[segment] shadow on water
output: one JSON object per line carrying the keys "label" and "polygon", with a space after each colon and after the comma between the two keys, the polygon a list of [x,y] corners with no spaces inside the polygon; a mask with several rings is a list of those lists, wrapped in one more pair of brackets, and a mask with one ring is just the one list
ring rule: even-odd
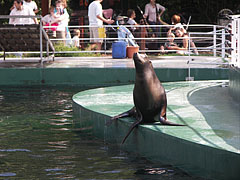
{"label": "shadow on water", "polygon": [[[196,108],[200,111],[207,123],[215,134],[228,144],[235,148],[239,150],[240,148],[239,140],[240,136],[240,123],[239,119],[240,115],[240,105],[231,98],[228,88],[225,84],[220,83],[213,86],[200,87],[202,88],[191,90],[193,91],[189,92],[187,97],[189,102]],[[214,144],[205,138],[203,139],[211,144]]]}

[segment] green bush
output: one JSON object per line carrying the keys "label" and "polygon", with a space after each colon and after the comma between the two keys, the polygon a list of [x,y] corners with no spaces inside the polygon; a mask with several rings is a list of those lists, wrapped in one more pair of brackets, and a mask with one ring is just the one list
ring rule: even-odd
{"label": "green bush", "polygon": [[[102,54],[96,53],[98,54],[94,53],[78,52],[76,51],[82,51],[82,50],[76,47],[66,46],[65,46],[62,44],[56,44],[55,46],[54,44],[55,50],[55,56],[58,57],[81,57],[85,56],[83,57],[90,56],[99,56]],[[68,52],[66,53],[60,53],[62,52]]]}

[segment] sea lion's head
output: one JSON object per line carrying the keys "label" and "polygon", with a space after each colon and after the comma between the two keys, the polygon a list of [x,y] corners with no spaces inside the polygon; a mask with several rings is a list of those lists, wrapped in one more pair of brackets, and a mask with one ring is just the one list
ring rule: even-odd
{"label": "sea lion's head", "polygon": [[147,68],[152,67],[152,63],[147,56],[148,55],[142,55],[138,53],[134,53],[133,58],[135,65],[136,71],[143,71],[144,68]]}

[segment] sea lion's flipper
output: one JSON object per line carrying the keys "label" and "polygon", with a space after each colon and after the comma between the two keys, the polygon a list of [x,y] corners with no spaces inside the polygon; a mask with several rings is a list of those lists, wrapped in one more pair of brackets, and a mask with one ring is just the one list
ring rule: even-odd
{"label": "sea lion's flipper", "polygon": [[136,108],[134,107],[128,111],[125,112],[113,117],[104,124],[108,126],[112,124],[112,122],[120,118],[127,117],[137,116],[136,115]]}
{"label": "sea lion's flipper", "polygon": [[126,141],[127,138],[135,127],[136,127],[142,122],[143,118],[141,113],[140,112],[136,114],[139,115],[135,118],[138,120],[134,122],[129,129],[128,133],[126,135],[122,141],[121,145],[122,144]]}
{"label": "sea lion's flipper", "polygon": [[166,117],[159,116],[159,120],[162,125],[175,126],[187,126],[185,125],[175,123],[173,123],[167,120]]}

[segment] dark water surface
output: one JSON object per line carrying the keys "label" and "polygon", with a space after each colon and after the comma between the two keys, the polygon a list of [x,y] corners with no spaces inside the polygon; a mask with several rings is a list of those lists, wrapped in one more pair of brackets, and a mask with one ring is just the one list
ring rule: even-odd
{"label": "dark water surface", "polygon": [[22,88],[8,87],[0,87],[0,179],[112,179],[131,179],[144,180],[148,179],[173,180],[183,180],[198,179],[189,176],[181,171],[168,165],[164,165],[155,164],[140,157],[120,150],[119,146],[112,144],[107,144],[102,141],[92,136],[90,132],[79,130],[73,122],[72,103],[72,95],[80,91],[80,88],[52,88],[26,87]]}

